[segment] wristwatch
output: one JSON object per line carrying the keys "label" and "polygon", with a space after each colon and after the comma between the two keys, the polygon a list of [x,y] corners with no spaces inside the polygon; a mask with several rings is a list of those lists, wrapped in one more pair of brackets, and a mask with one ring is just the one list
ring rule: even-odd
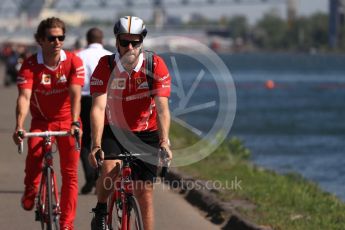
{"label": "wristwatch", "polygon": [[75,126],[79,128],[80,128],[81,124],[79,121],[75,121],[71,123],[71,126]]}

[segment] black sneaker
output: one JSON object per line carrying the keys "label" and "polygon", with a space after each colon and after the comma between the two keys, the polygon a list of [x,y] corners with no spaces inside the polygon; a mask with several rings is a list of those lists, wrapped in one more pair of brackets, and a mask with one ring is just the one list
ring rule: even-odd
{"label": "black sneaker", "polygon": [[104,210],[95,208],[91,211],[94,212],[94,216],[91,222],[91,230],[107,230],[106,222],[107,212],[108,211]]}
{"label": "black sneaker", "polygon": [[92,190],[94,186],[95,188],[95,182],[93,181],[89,182],[91,181],[88,182],[83,186],[81,190],[81,194],[89,194]]}

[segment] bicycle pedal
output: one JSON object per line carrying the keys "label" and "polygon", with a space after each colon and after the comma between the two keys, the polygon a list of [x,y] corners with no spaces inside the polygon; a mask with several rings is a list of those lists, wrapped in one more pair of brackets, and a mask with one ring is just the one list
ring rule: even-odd
{"label": "bicycle pedal", "polygon": [[52,210],[53,208],[53,213],[56,215],[60,215],[61,214],[60,207],[56,205],[53,205]]}
{"label": "bicycle pedal", "polygon": [[37,210],[35,210],[35,221],[41,221],[42,217],[41,219],[41,215],[39,211]]}

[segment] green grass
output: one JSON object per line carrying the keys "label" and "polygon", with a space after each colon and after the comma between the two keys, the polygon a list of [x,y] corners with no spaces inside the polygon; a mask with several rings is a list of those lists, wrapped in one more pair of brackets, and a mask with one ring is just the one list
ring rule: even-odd
{"label": "green grass", "polygon": [[[225,201],[230,202],[234,200],[241,200],[255,204],[251,208],[239,206],[236,210],[253,222],[260,225],[270,226],[274,229],[301,230],[319,230],[345,229],[345,207],[344,203],[334,196],[321,190],[316,184],[308,181],[297,174],[280,175],[274,172],[253,165],[248,159],[250,156],[250,151],[244,147],[243,143],[239,139],[233,138],[224,143],[212,154],[199,162],[177,169],[200,179],[216,181],[222,184],[224,188],[219,190],[218,197]],[[174,145],[180,147],[196,142],[198,138],[188,131],[173,123],[171,131],[171,138]],[[238,186],[230,186],[236,181]]]}

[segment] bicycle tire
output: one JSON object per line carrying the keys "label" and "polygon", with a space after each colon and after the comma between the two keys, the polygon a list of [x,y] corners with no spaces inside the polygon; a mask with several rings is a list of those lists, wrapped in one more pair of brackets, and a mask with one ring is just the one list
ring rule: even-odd
{"label": "bicycle tire", "polygon": [[128,218],[127,229],[138,230],[144,230],[142,217],[139,204],[137,200],[134,196],[129,196],[127,199],[127,212]]}
{"label": "bicycle tire", "polygon": [[57,223],[58,218],[56,218],[53,207],[54,207],[53,200],[53,176],[53,172],[51,168],[49,167],[47,167],[46,183],[47,193],[47,203],[46,207],[48,212],[47,213],[47,230],[59,230],[59,223]]}
{"label": "bicycle tire", "polygon": [[46,188],[45,177],[45,173],[43,173],[41,181],[37,200],[36,211],[35,210],[36,218],[35,216],[36,221],[40,221],[41,227],[42,230],[46,229],[45,228],[45,220],[44,215],[45,217],[44,210],[44,204],[46,199],[44,195],[45,195]]}
{"label": "bicycle tire", "polygon": [[109,201],[108,204],[110,204],[108,212],[108,229],[111,230],[121,230],[121,219],[119,216],[119,214],[120,208],[116,202],[118,199],[116,195],[111,195],[113,196],[109,197]]}

